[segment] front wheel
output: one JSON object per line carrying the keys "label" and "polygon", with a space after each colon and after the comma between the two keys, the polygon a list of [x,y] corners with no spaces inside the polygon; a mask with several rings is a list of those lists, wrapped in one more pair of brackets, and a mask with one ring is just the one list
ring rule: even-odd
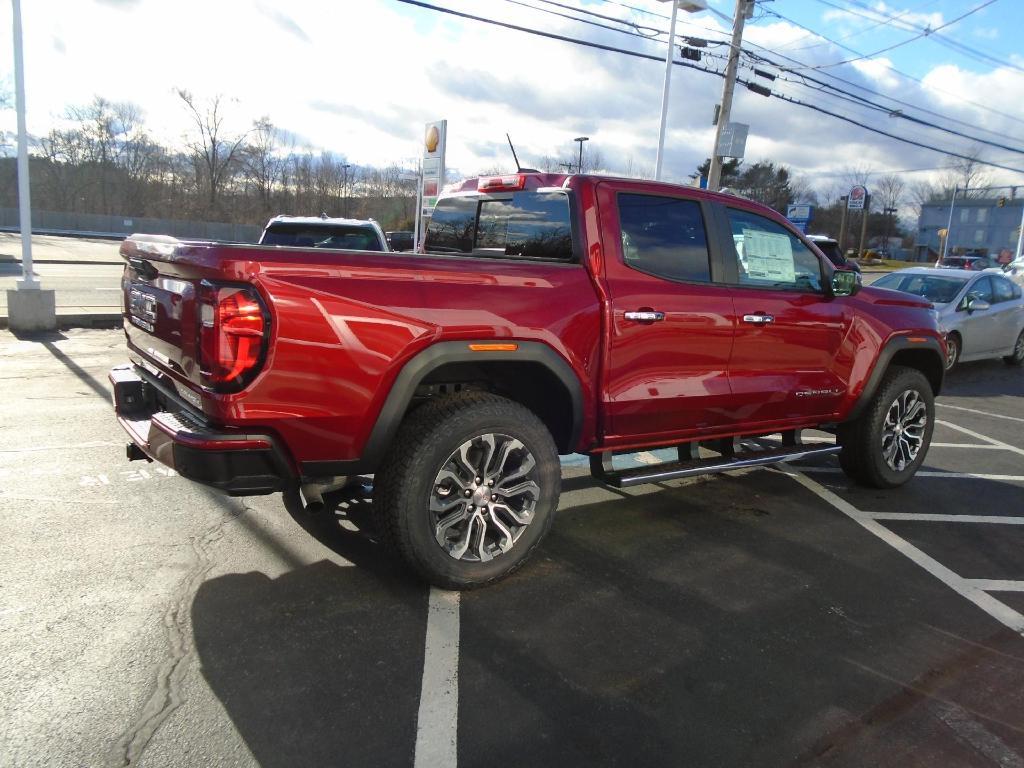
{"label": "front wheel", "polygon": [[891,366],[868,407],[855,421],[842,425],[839,431],[839,441],[842,447],[839,459],[846,474],[859,483],[878,488],[892,488],[903,484],[912,478],[923,462],[930,443],[934,426],[935,403],[931,385],[919,370],[898,366]]}
{"label": "front wheel", "polygon": [[374,512],[387,542],[413,570],[434,585],[448,589],[468,589],[486,585],[507,576],[525,562],[551,526],[560,491],[560,466],[554,442],[546,427],[531,411],[512,401],[487,393],[467,393],[428,402],[408,416],[375,478]]}
{"label": "front wheel", "polygon": [[1016,340],[1012,353],[1010,355],[1003,358],[1008,365],[1018,366],[1024,363],[1024,329],[1023,328]]}

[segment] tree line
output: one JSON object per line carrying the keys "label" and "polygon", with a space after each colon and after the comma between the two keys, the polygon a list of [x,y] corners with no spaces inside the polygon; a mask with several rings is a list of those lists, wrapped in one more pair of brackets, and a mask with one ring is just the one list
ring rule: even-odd
{"label": "tree line", "polygon": [[[30,158],[30,176],[34,209],[66,212],[198,220],[260,225],[276,214],[345,216],[377,219],[385,229],[411,229],[415,208],[416,182],[402,178],[404,170],[396,164],[380,168],[349,163],[344,155],[301,148],[266,116],[254,121],[246,131],[229,130],[226,119],[226,100],[219,96],[201,101],[184,89],[176,94],[192,124],[180,147],[170,147],[154,139],[138,106],[97,97],[88,105],[68,108],[61,125],[35,139]],[[0,206],[17,207],[16,158],[0,159]]]}

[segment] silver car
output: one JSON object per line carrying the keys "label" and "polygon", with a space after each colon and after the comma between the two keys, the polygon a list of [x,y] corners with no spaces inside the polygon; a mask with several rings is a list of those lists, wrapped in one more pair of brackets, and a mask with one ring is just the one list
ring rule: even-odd
{"label": "silver car", "polygon": [[925,298],[931,301],[937,313],[939,327],[946,336],[947,348],[946,369],[950,369],[959,362],[1002,357],[1007,364],[1020,365],[1024,360],[1024,299],[1021,288],[1001,274],[953,269],[924,267],[899,270],[884,276],[872,283],[873,287],[893,289]]}

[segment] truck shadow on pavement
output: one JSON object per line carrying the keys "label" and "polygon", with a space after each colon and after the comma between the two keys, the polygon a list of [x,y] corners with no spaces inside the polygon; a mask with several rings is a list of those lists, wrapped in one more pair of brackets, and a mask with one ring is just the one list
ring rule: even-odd
{"label": "truck shadow on pavement", "polygon": [[[1024,641],[992,623],[896,552],[863,536],[845,519],[823,512],[815,499],[780,474],[718,480],[711,489],[682,488],[560,510],[551,535],[525,569],[492,588],[462,594],[459,672],[459,765],[584,765],[984,765],[992,763],[970,740],[996,745],[1011,757],[1024,749]],[[355,568],[324,560],[272,579],[258,573],[227,575],[202,584],[191,607],[196,646],[203,674],[260,765],[410,765],[414,748],[427,612],[427,588],[412,581],[365,532],[352,531],[371,504],[366,497],[345,502],[339,521],[300,522]]]}

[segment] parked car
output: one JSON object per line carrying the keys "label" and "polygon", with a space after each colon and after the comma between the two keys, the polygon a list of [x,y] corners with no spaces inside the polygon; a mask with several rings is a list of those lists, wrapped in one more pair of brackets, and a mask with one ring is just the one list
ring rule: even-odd
{"label": "parked car", "polygon": [[861,266],[854,260],[849,258],[843,254],[839,246],[838,241],[833,238],[823,235],[808,235],[807,239],[817,247],[829,260],[833,265],[842,269],[849,269],[861,273]]}
{"label": "parked car", "polygon": [[932,302],[938,315],[938,323],[946,338],[946,369],[950,369],[959,362],[1001,357],[1010,365],[1020,365],[1024,360],[1024,301],[1021,288],[999,273],[921,267],[895,271],[873,282],[874,287],[893,289],[925,298]]}
{"label": "parked car", "polygon": [[[561,489],[559,454],[587,453],[596,479],[616,488],[836,453],[847,475],[870,487],[893,488],[911,480],[928,452],[944,370],[945,346],[928,300],[864,286],[856,273],[837,269],[780,214],[752,201],[684,186],[598,176],[525,173],[468,180],[437,200],[420,253],[370,253],[179,241],[137,234],[121,243],[127,364],[111,370],[117,420],[129,435],[128,459],[163,461],[182,476],[237,496],[283,492],[312,515],[346,477],[373,474],[373,511],[382,538],[413,570],[435,585],[457,590],[491,584],[522,565],[551,528]],[[677,461],[624,468],[615,453],[667,446],[677,448]],[[826,429],[837,436],[833,443],[802,443],[801,429]]]}
{"label": "parked car", "polygon": [[940,257],[935,264],[935,268],[944,269],[956,269],[972,271],[981,271],[990,268],[996,265],[986,256],[976,255],[959,255],[953,256]]}
{"label": "parked car", "polygon": [[410,231],[389,231],[385,233],[387,241],[391,250],[396,251],[410,251],[414,250],[414,232]]}
{"label": "parked car", "polygon": [[1008,277],[1019,285],[1024,286],[1024,256],[1011,262],[1005,266],[1004,271],[1007,277]]}
{"label": "parked car", "polygon": [[327,217],[298,217],[281,215],[270,219],[262,234],[258,244],[304,248],[324,248],[345,250],[388,251],[387,240],[379,225],[372,219],[365,220]]}

